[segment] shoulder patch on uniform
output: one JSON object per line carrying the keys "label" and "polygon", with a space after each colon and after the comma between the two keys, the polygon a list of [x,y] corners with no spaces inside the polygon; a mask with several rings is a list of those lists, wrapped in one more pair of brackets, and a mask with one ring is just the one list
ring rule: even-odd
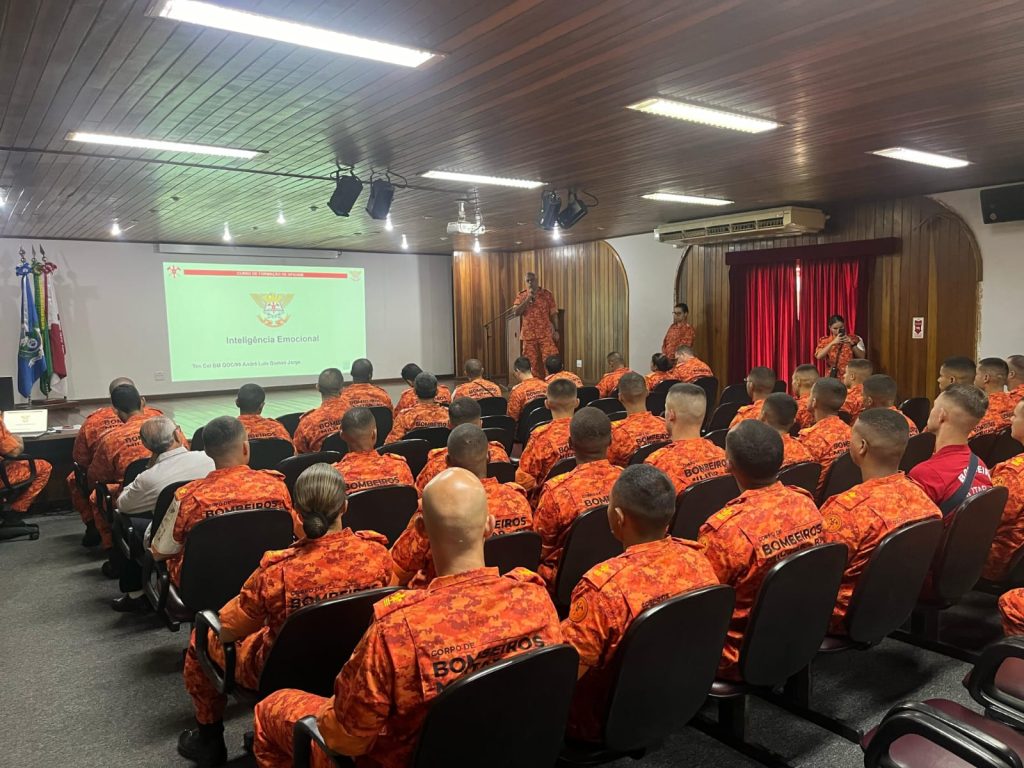
{"label": "shoulder patch on uniform", "polygon": [[823,517],[823,530],[832,533],[839,531],[842,527],[843,522],[841,516],[835,513],[829,513]]}
{"label": "shoulder patch on uniform", "polygon": [[732,502],[727,506],[707,519],[704,524],[717,531],[722,525],[743,509],[738,499],[736,502]]}
{"label": "shoulder patch on uniform", "polygon": [[541,586],[545,586],[544,580],[536,573],[524,567],[517,567],[503,575],[503,578],[509,578],[519,582],[534,584]]}
{"label": "shoulder patch on uniform", "polygon": [[361,530],[354,533],[356,537],[363,540],[380,544],[386,548],[389,546],[389,541],[385,535],[372,530]]}
{"label": "shoulder patch on uniform", "polygon": [[582,622],[589,613],[589,602],[585,596],[581,596],[573,601],[568,617],[571,622],[576,623]]}
{"label": "shoulder patch on uniform", "polygon": [[373,605],[376,620],[382,618],[398,610],[407,605],[415,604],[423,599],[427,594],[427,590],[420,590],[404,589],[393,593],[380,600]]}
{"label": "shoulder patch on uniform", "polygon": [[[829,501],[840,506],[845,509],[850,510],[854,509],[862,500],[860,495],[855,488],[833,496]],[[799,490],[806,490],[804,489],[796,489]]]}
{"label": "shoulder patch on uniform", "polygon": [[619,572],[626,566],[626,558],[618,556],[602,562],[592,568],[583,576],[582,581],[588,582],[595,588],[599,590],[604,586]]}

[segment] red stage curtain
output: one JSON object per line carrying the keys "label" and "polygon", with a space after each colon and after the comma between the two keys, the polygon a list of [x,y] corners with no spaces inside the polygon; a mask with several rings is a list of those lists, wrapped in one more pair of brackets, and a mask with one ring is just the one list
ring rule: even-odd
{"label": "red stage curtain", "polygon": [[814,354],[819,338],[828,334],[827,321],[831,315],[838,314],[844,317],[848,333],[862,335],[857,325],[858,309],[862,299],[859,289],[861,273],[861,259],[808,259],[801,262],[800,317],[796,363],[817,362],[820,372],[824,374],[824,361],[814,361]]}
{"label": "red stage curtain", "polygon": [[731,301],[731,333],[743,340],[743,344],[732,344],[731,379],[740,380],[753,366],[767,366],[773,368],[779,378],[786,379],[797,363],[796,274],[796,261],[781,263],[730,267]]}

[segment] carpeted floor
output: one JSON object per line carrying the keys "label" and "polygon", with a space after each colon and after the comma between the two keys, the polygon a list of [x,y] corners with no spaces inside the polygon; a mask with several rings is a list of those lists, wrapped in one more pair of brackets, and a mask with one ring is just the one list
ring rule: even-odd
{"label": "carpeted floor", "polygon": [[[116,583],[101,577],[99,553],[78,546],[82,528],[75,515],[38,517],[43,532],[39,541],[0,542],[0,729],[0,764],[28,768],[71,766],[78,768],[146,768],[189,764],[174,751],[177,733],[192,723],[190,703],[181,681],[181,652],[188,642],[186,632],[171,633],[151,617],[117,615],[107,605],[117,594]],[[961,682],[968,665],[888,639],[875,649],[823,658],[815,666],[815,703],[826,713],[848,719],[858,727],[872,727],[889,707],[903,700],[942,696],[971,705]],[[780,754],[790,765],[847,768],[862,765],[860,748],[768,704],[754,700],[750,712],[750,737]],[[638,763],[629,759],[612,764],[614,768],[642,765],[654,768],[758,765],[691,728],[681,728],[664,747]],[[992,597],[972,594],[969,603],[954,610],[945,625],[947,635],[976,647],[1000,634]],[[233,766],[254,765],[241,750],[243,733],[251,728],[251,711],[234,703],[229,708],[226,735]]]}

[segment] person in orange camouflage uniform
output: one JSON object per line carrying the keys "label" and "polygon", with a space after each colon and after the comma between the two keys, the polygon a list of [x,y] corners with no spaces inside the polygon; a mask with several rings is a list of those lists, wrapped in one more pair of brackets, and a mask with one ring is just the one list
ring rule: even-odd
{"label": "person in orange camouflage uniform", "polygon": [[664,381],[675,380],[672,374],[672,367],[674,363],[674,357],[663,355],[657,352],[652,358],[651,366],[652,370],[645,378],[646,383],[649,391],[653,391],[658,385]]}
{"label": "person in orange camouflage uniform", "polygon": [[592,742],[600,741],[612,681],[611,666],[621,642],[634,619],[646,610],[680,594],[720,583],[697,543],[667,536],[667,528],[675,512],[675,495],[672,483],[664,473],[648,465],[634,465],[626,468],[612,487],[608,509],[611,532],[624,546],[624,553],[591,568],[573,590],[569,617],[561,623],[563,633],[579,654],[579,680],[574,694],[567,732],[569,738]]}
{"label": "person in orange camouflage uniform", "polygon": [[[401,376],[409,387],[402,392],[394,409],[394,416],[396,420],[400,413],[413,407],[419,403],[414,384],[416,377],[424,371],[414,363],[409,363],[402,367]],[[449,388],[444,385],[438,384],[435,400],[438,404],[445,405],[450,404],[452,397]]]}
{"label": "person in orange camouflage uniform", "polygon": [[[454,428],[450,436],[445,454],[446,468],[456,467],[471,471],[482,483],[487,496],[488,512],[494,520],[492,535],[500,535],[533,529],[532,512],[523,488],[515,483],[501,484],[494,478],[487,477],[488,448],[486,436],[478,425],[467,423]],[[430,555],[429,541],[424,530],[421,513],[411,519],[407,528],[392,546],[391,554],[395,564],[395,572],[399,582],[417,588],[426,586],[436,575]]]}
{"label": "person in orange camouflage uniform", "polygon": [[345,411],[357,407],[385,407],[393,411],[392,399],[384,389],[371,383],[373,375],[373,367],[371,361],[365,358],[361,358],[354,361],[351,366],[352,383],[342,389],[340,396],[346,405]]}
{"label": "person in orange camouflage uniform", "polygon": [[341,435],[350,450],[334,466],[344,477],[348,493],[377,488],[399,485],[414,486],[414,479],[406,458],[395,454],[379,454],[375,448],[377,437],[376,423],[371,411],[365,407],[356,407],[347,411],[341,422]]}
{"label": "person in orange camouflage uniform", "polygon": [[839,410],[846,398],[846,387],[838,379],[827,377],[818,380],[812,390],[809,405],[815,415],[815,421],[813,425],[800,431],[799,440],[812,456],[813,460],[821,465],[821,473],[818,488],[818,495],[822,492],[829,469],[836,458],[849,450],[851,429],[838,415]]}
{"label": "person in orange camouflage uniform", "polygon": [[577,467],[570,472],[551,479],[544,486],[534,516],[534,527],[542,539],[541,562],[538,571],[549,586],[553,589],[567,534],[573,521],[585,512],[608,503],[611,488],[623,470],[608,462],[606,457],[611,438],[611,424],[606,414],[593,407],[581,408],[572,418],[570,426],[570,446],[577,460]]}
{"label": "person in orange camouflage uniform", "polygon": [[503,392],[499,385],[483,378],[484,371],[482,361],[471,357],[464,364],[464,372],[467,377],[468,381],[456,387],[453,393],[453,400],[462,397],[469,397],[477,400],[492,397],[503,397]]}
{"label": "person in orange camouflage uniform", "polygon": [[539,378],[544,378],[544,362],[549,356],[557,354],[558,328],[558,312],[556,303],[552,293],[546,289],[539,287],[535,273],[530,272],[525,275],[526,288],[516,296],[513,307],[513,314],[521,318],[520,338],[522,355],[529,358],[533,374]]}
{"label": "person in orange camouflage uniform", "polygon": [[433,427],[448,427],[448,407],[439,404],[436,400],[438,389],[437,379],[434,375],[426,372],[422,372],[415,378],[415,389],[419,402],[410,408],[404,410],[395,417],[392,429],[384,442],[388,444],[403,439],[406,433],[414,429]]}
{"label": "person in orange camouflage uniform", "polygon": [[842,378],[843,383],[847,388],[847,396],[841,410],[848,412],[853,422],[864,409],[863,383],[873,374],[873,365],[868,359],[850,359],[847,365],[846,371]]}
{"label": "person in orange camouflage uniform", "polygon": [[518,422],[522,414],[523,407],[527,404],[546,395],[547,386],[543,379],[535,378],[532,373],[529,359],[525,357],[518,357],[514,363],[513,368],[513,374],[518,382],[509,393],[507,413],[514,420]]}
{"label": "person in orange camouflage uniform", "polygon": [[529,437],[520,459],[516,474],[516,481],[529,492],[540,489],[544,484],[550,470],[560,461],[573,456],[569,441],[570,431],[570,422],[578,404],[577,389],[571,382],[564,379],[557,379],[548,384],[545,404],[552,414],[552,421],[535,428]]}
{"label": "person in orange camouflage uniform", "polygon": [[1008,367],[1007,387],[1015,402],[1020,402],[1024,397],[1024,355],[1011,355],[1006,360]]}
{"label": "person in orange camouflage uniform", "polygon": [[639,374],[630,372],[622,376],[619,383],[619,399],[625,407],[627,415],[625,419],[613,423],[611,444],[608,454],[609,462],[619,466],[626,466],[635,451],[653,443],[667,441],[669,437],[664,419],[649,412],[646,405],[648,392],[644,378]]}
{"label": "person in orange camouflage uniform", "polygon": [[291,515],[296,537],[301,538],[303,534],[302,522],[293,509],[288,489],[281,474],[271,470],[253,470],[248,467],[249,446],[244,427],[235,417],[223,416],[214,419],[204,427],[205,452],[214,460],[216,468],[204,478],[191,482],[177,490],[161,524],[152,539],[151,552],[156,561],[165,561],[172,582],[177,586],[182,565],[182,551],[191,529],[206,518],[235,511],[272,508],[285,510]]}
{"label": "person in orange camouflage uniform", "polygon": [[624,374],[631,372],[629,368],[625,366],[625,362],[621,353],[614,351],[607,355],[608,372],[598,381],[597,388],[601,397],[606,398],[611,397],[612,393],[618,388],[619,381]]}
{"label": "person in orange camouflage uniform", "polygon": [[[1011,560],[1016,551],[1024,546],[1024,454],[1020,454],[1012,458],[996,465],[991,472],[992,485],[1007,487],[1009,494],[1003,514],[982,573],[982,578],[995,582],[1002,582],[1006,577]],[[1011,420],[1011,436],[1020,443],[1024,438],[1024,400],[1015,406]]]}
{"label": "person in orange camouflage uniform", "polygon": [[575,374],[564,370],[562,358],[558,355],[551,355],[546,358],[544,363],[546,374],[545,382],[549,383],[557,379],[565,379],[571,382],[578,388],[583,386],[582,380]]}
{"label": "person in orange camouflage uniform", "polygon": [[791,383],[792,396],[796,399],[798,408],[796,423],[801,429],[812,426],[814,422],[814,414],[809,404],[811,390],[820,377],[816,366],[809,364],[804,364],[797,367],[794,371]]}
{"label": "person in orange camouflage uniform", "polygon": [[681,383],[672,386],[666,398],[665,423],[673,443],[652,453],[645,462],[663,471],[673,482],[677,496],[693,483],[727,474],[725,452],[712,442],[700,437],[700,431],[706,414],[706,394],[703,389],[693,384]]}
{"label": "person in orange camouflage uniform", "polygon": [[319,407],[308,412],[302,416],[293,436],[294,445],[298,454],[318,452],[324,440],[330,435],[338,431],[342,418],[349,405],[340,396],[344,379],[341,371],[336,368],[328,368],[320,373],[316,387],[323,401]]}
{"label": "person in orange camouflage uniform", "polygon": [[898,409],[895,404],[897,393],[897,386],[895,380],[885,374],[874,374],[866,379],[863,384],[863,411],[878,408],[884,408],[900,414],[905,417],[911,438],[920,433],[915,423]]}
{"label": "person in orange camouflage uniform", "polygon": [[673,320],[664,337],[662,347],[662,354],[672,359],[680,346],[692,347],[695,340],[695,328],[688,323],[688,307],[685,303],[675,304],[673,310]]}
{"label": "person in orange camouflage uniform", "polygon": [[[452,430],[464,424],[472,424],[478,427],[482,427],[481,409],[477,400],[470,397],[456,397],[448,409],[449,421],[449,426]],[[415,483],[420,494],[425,487],[435,476],[448,467],[447,456],[447,448],[436,448],[429,452],[427,462],[417,477]],[[502,444],[498,442],[490,442],[488,448],[487,462],[509,463],[510,459]]]}
{"label": "person in orange camouflage uniform", "polygon": [[927,519],[941,519],[941,512],[920,487],[898,469],[909,438],[909,431],[903,417],[886,409],[873,409],[863,413],[852,429],[850,454],[854,463],[860,468],[864,481],[846,492],[833,496],[820,508],[827,542],[845,544],[848,550],[848,561],[840,586],[830,626],[830,634],[846,635],[845,619],[852,595],[863,572],[880,542],[891,532],[911,523]]}
{"label": "person in orange camouflage uniform", "polygon": [[[346,505],[345,481],[337,470],[323,463],[308,467],[295,482],[295,506],[301,517],[306,537],[287,549],[266,553],[237,596],[219,611],[221,630],[219,636],[209,635],[209,654],[222,668],[224,664],[223,642],[235,643],[235,681],[244,688],[256,689],[266,658],[285,620],[300,608],[358,591],[388,586],[393,582],[392,565],[385,537],[372,531],[353,532],[343,526],[343,515]],[[185,757],[206,765],[221,764],[226,760],[226,747],[223,736],[223,716],[228,697],[218,692],[200,665],[193,629],[184,667],[184,683],[193,703],[198,728],[184,731],[178,739],[178,752]]]}
{"label": "person in orange camouflage uniform", "polygon": [[751,404],[740,407],[730,424],[731,428],[742,421],[748,419],[760,419],[765,398],[772,394],[776,383],[776,375],[773,369],[761,366],[757,366],[752,368],[745,380],[747,394],[752,400]]}
{"label": "person in orange camouflage uniform", "polygon": [[814,354],[816,360],[822,360],[829,376],[836,377],[842,381],[848,364],[853,358],[864,358],[866,353],[865,345],[862,338],[854,334],[849,334],[843,317],[839,315],[831,315],[828,320],[829,335],[819,338]]}
{"label": "person in orange camouflage uniform", "polygon": [[693,350],[688,346],[681,346],[676,350],[675,361],[675,366],[669,373],[667,378],[683,382],[695,382],[698,378],[714,376],[711,368],[703,361],[696,357]]}
{"label": "person in orange camouflage uniform", "polygon": [[1003,630],[1006,636],[1024,635],[1024,588],[1016,588],[1005,593],[998,599],[998,609],[1001,617]]}
{"label": "person in orange camouflage uniform", "polygon": [[778,431],[783,441],[783,459],[782,468],[814,460],[808,450],[796,439],[789,434],[794,424],[797,412],[797,405],[795,400],[790,396],[784,393],[773,393],[764,399],[760,420]]}
{"label": "person in orange camouflage uniform", "polygon": [[[8,480],[12,485],[26,481],[30,475],[29,461],[11,461],[24,452],[24,443],[21,437],[11,433],[0,417],[0,457]],[[47,485],[53,468],[48,462],[41,459],[34,459],[36,476],[30,485],[12,505],[12,512],[26,513],[33,502]]]}
{"label": "person in orange camouflage uniform", "polygon": [[292,443],[292,438],[283,424],[275,419],[263,417],[262,413],[265,403],[265,392],[261,386],[253,383],[242,385],[236,397],[236,405],[239,410],[238,418],[245,428],[249,440],[270,439],[282,439]]}
{"label": "person in orange camouflage uniform", "polygon": [[767,572],[782,558],[814,545],[825,543],[822,518],[810,495],[802,489],[784,486],[777,480],[783,453],[781,438],[775,430],[762,422],[748,420],[733,428],[727,436],[726,449],[729,468],[742,492],[740,496],[708,519],[700,529],[699,540],[720,582],[735,587],[736,600],[718,672],[719,677],[734,680],[740,679],[737,665],[744,632],[759,589]]}
{"label": "person in orange camouflage uniform", "polygon": [[971,434],[971,439],[984,435],[1000,432],[1008,428],[1017,400],[1012,393],[1005,391],[1009,370],[1007,363],[1003,359],[993,357],[979,360],[974,385],[983,390],[988,397],[989,404],[985,415]]}
{"label": "person in orange camouflage uniform", "polygon": [[[292,764],[292,731],[295,721],[312,714],[329,749],[350,756],[367,756],[357,763],[388,768],[406,768],[411,764],[415,744],[431,702],[445,687],[467,674],[526,651],[564,642],[557,615],[540,579],[522,567],[500,577],[497,569],[484,567],[483,542],[491,526],[485,493],[479,480],[464,469],[449,469],[436,478],[424,494],[423,522],[438,575],[425,590],[399,591],[374,605],[374,620],[335,682],[334,696],[329,699],[290,689],[277,691],[256,706],[254,754],[261,768],[289,768]],[[328,766],[326,756],[314,748],[314,766]]]}

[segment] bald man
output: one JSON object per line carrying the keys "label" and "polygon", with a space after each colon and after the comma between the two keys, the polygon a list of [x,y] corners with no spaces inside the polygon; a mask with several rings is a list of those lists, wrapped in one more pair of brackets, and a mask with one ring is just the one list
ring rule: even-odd
{"label": "bald man", "polygon": [[533,649],[564,642],[557,615],[539,577],[522,568],[503,576],[484,565],[484,539],[493,531],[494,519],[488,512],[487,495],[479,479],[466,469],[454,468],[441,473],[426,488],[418,524],[429,543],[437,575],[428,590],[400,591],[374,604],[374,620],[336,680],[334,696],[329,699],[290,689],[277,691],[256,707],[254,755],[262,768],[289,768],[292,764],[292,731],[295,721],[313,713],[327,746],[337,753],[354,757],[366,756],[367,763],[386,768],[406,768],[411,764],[416,742],[431,702],[450,684],[470,672]]}
{"label": "bald man", "polygon": [[310,453],[319,451],[323,442],[328,436],[337,432],[344,414],[348,407],[348,403],[340,397],[344,379],[342,372],[336,368],[328,368],[321,371],[316,386],[322,401],[319,407],[302,415],[293,437],[296,453]]}
{"label": "bald man", "polygon": [[988,398],[989,404],[984,416],[969,436],[973,439],[982,435],[993,434],[1008,429],[1016,401],[1015,396],[1006,391],[1009,372],[1009,365],[1001,358],[989,357],[978,362],[974,385],[984,391]]}
{"label": "bald man", "polygon": [[847,388],[847,396],[842,408],[855,421],[863,409],[863,384],[873,373],[873,364],[869,360],[861,358],[853,358],[848,362],[846,370],[841,379]]}
{"label": "bald man", "polygon": [[499,385],[484,378],[484,370],[483,363],[478,359],[472,358],[465,361],[464,366],[464,373],[469,381],[456,387],[453,393],[453,400],[462,397],[468,397],[477,400],[492,397],[502,397],[502,391]]}
{"label": "bald man", "polygon": [[742,421],[748,419],[759,419],[765,398],[773,393],[777,378],[774,369],[762,366],[756,366],[751,369],[745,381],[747,394],[751,398],[752,404],[740,407],[729,427],[735,426]]}
{"label": "bald man", "polygon": [[627,414],[626,418],[612,423],[612,440],[608,455],[609,462],[619,466],[626,466],[636,451],[651,444],[668,440],[668,434],[664,419],[649,412],[647,406],[648,391],[644,377],[636,373],[629,372],[621,377],[619,384],[619,400],[623,403]]}
{"label": "bald man", "polygon": [[830,627],[831,634],[846,635],[845,619],[851,597],[866,566],[881,540],[891,532],[917,521],[941,517],[940,511],[918,484],[899,471],[899,465],[909,439],[909,430],[902,415],[886,409],[873,409],[863,412],[853,427],[850,445],[850,454],[854,464],[860,468],[863,482],[848,491],[832,497],[821,507],[826,539],[831,543],[843,543],[847,547],[848,557]]}
{"label": "bald man", "polygon": [[954,356],[946,359],[941,363],[937,382],[941,393],[954,384],[974,385],[976,376],[976,365],[972,359],[962,356]]}
{"label": "bald man", "polygon": [[606,359],[608,372],[601,378],[597,385],[598,390],[602,398],[611,397],[613,392],[618,388],[620,378],[631,370],[625,366],[625,361],[621,353],[614,351],[608,354]]}
{"label": "bald man", "polygon": [[911,437],[916,436],[919,432],[916,424],[896,407],[897,387],[895,380],[885,374],[875,374],[867,378],[863,385],[863,405],[865,410],[882,408],[901,414],[906,420]]}
{"label": "bald man", "polygon": [[645,462],[663,471],[673,482],[677,495],[694,483],[727,473],[724,451],[716,445],[700,436],[706,410],[706,395],[703,389],[693,384],[681,383],[672,386],[667,395],[664,419],[672,444],[652,453]]}

